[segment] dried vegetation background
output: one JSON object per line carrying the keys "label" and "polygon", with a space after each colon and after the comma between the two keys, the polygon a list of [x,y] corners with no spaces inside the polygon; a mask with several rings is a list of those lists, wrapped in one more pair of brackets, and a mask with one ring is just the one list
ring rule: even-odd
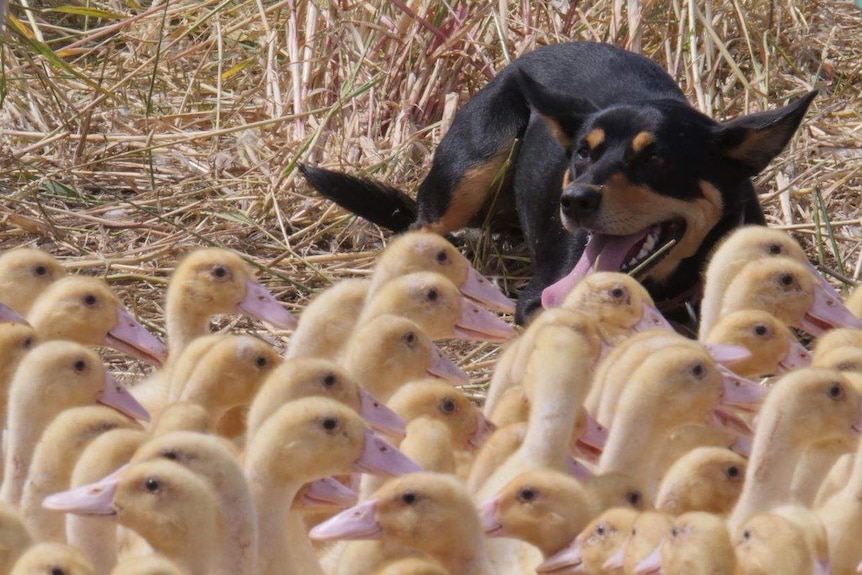
{"label": "dried vegetation background", "polygon": [[[431,155],[459,106],[510,60],[543,44],[579,39],[611,42],[648,55],[667,69],[699,109],[719,119],[783,104],[815,86],[821,90],[802,129],[787,151],[758,178],[757,186],[772,224],[790,229],[840,284],[849,285],[862,275],[862,195],[862,19],[849,0],[595,0],[496,0],[157,0],[150,5],[133,0],[11,0],[9,22],[0,40],[0,250],[30,244],[51,251],[71,269],[105,277],[153,331],[163,331],[163,290],[176,259],[191,246],[211,244],[237,249],[259,266],[265,283],[297,312],[315,293],[339,279],[366,274],[387,235],[315,196],[294,169],[303,160],[352,171],[363,171],[412,191],[427,170]],[[464,234],[465,247],[478,266],[515,294],[529,272],[522,245],[474,232]],[[494,345],[449,347],[481,385],[495,356]],[[133,377],[144,368],[111,356],[116,368]],[[238,325],[283,346],[286,341],[241,320]]]}

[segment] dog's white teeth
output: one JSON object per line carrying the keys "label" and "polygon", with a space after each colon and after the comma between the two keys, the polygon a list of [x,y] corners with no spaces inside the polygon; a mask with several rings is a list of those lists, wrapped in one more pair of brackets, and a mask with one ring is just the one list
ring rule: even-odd
{"label": "dog's white teeth", "polygon": [[644,242],[642,251],[640,252],[643,253],[645,249],[648,252],[652,250],[655,246],[658,240],[658,233],[655,232],[648,235]]}

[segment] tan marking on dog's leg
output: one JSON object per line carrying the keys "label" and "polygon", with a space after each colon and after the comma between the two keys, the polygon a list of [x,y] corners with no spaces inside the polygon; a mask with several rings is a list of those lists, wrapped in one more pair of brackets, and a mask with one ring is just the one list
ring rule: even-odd
{"label": "tan marking on dog's leg", "polygon": [[632,150],[635,154],[637,154],[644,150],[647,147],[655,142],[655,138],[653,134],[649,132],[643,131],[637,134],[633,139],[631,144]]}
{"label": "tan marking on dog's leg", "polygon": [[494,191],[492,184],[505,160],[506,155],[498,155],[487,162],[466,171],[452,193],[447,210],[439,220],[426,224],[424,229],[440,234],[445,234],[465,227]]}
{"label": "tan marking on dog's leg", "polygon": [[585,140],[590,149],[593,150],[602,144],[605,140],[606,135],[603,129],[597,128],[592,130],[585,136]]}

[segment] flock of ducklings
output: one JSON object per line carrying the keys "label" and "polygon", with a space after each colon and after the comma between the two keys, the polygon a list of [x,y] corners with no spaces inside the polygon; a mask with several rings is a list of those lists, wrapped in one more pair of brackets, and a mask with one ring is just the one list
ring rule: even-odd
{"label": "flock of ducklings", "polygon": [[[787,234],[750,226],[736,231],[717,248],[707,269],[698,340],[677,335],[639,284],[621,273],[594,273],[578,284],[558,307],[541,312],[519,336],[495,312],[511,313],[513,305],[441,236],[413,231],[394,239],[380,256],[370,280],[346,280],[318,295],[296,320],[253,276],[239,255],[222,249],[198,249],[178,263],[169,284],[164,308],[167,347],[142,327],[101,279],[69,274],[48,253],[18,248],[0,255],[0,415],[4,419],[2,483],[0,487],[0,572],[15,575],[485,575],[497,574],[840,575],[856,573],[862,557],[862,457],[855,458],[862,422],[862,320],[862,296],[842,300]],[[454,338],[505,342],[481,411],[453,385],[470,381],[432,342]],[[209,332],[212,315],[239,313],[292,333],[284,358],[258,337]],[[147,378],[126,388],[112,378],[92,346],[112,347],[156,366]],[[796,340],[794,328],[814,338],[811,352]]]}

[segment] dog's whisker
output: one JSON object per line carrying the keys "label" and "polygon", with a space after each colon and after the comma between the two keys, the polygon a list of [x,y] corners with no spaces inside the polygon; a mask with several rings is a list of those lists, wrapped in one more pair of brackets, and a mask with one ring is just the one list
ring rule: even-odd
{"label": "dog's whisker", "polygon": [[651,254],[641,263],[627,273],[630,276],[635,277],[646,268],[650,267],[651,264],[670,250],[678,242],[674,237]]}

